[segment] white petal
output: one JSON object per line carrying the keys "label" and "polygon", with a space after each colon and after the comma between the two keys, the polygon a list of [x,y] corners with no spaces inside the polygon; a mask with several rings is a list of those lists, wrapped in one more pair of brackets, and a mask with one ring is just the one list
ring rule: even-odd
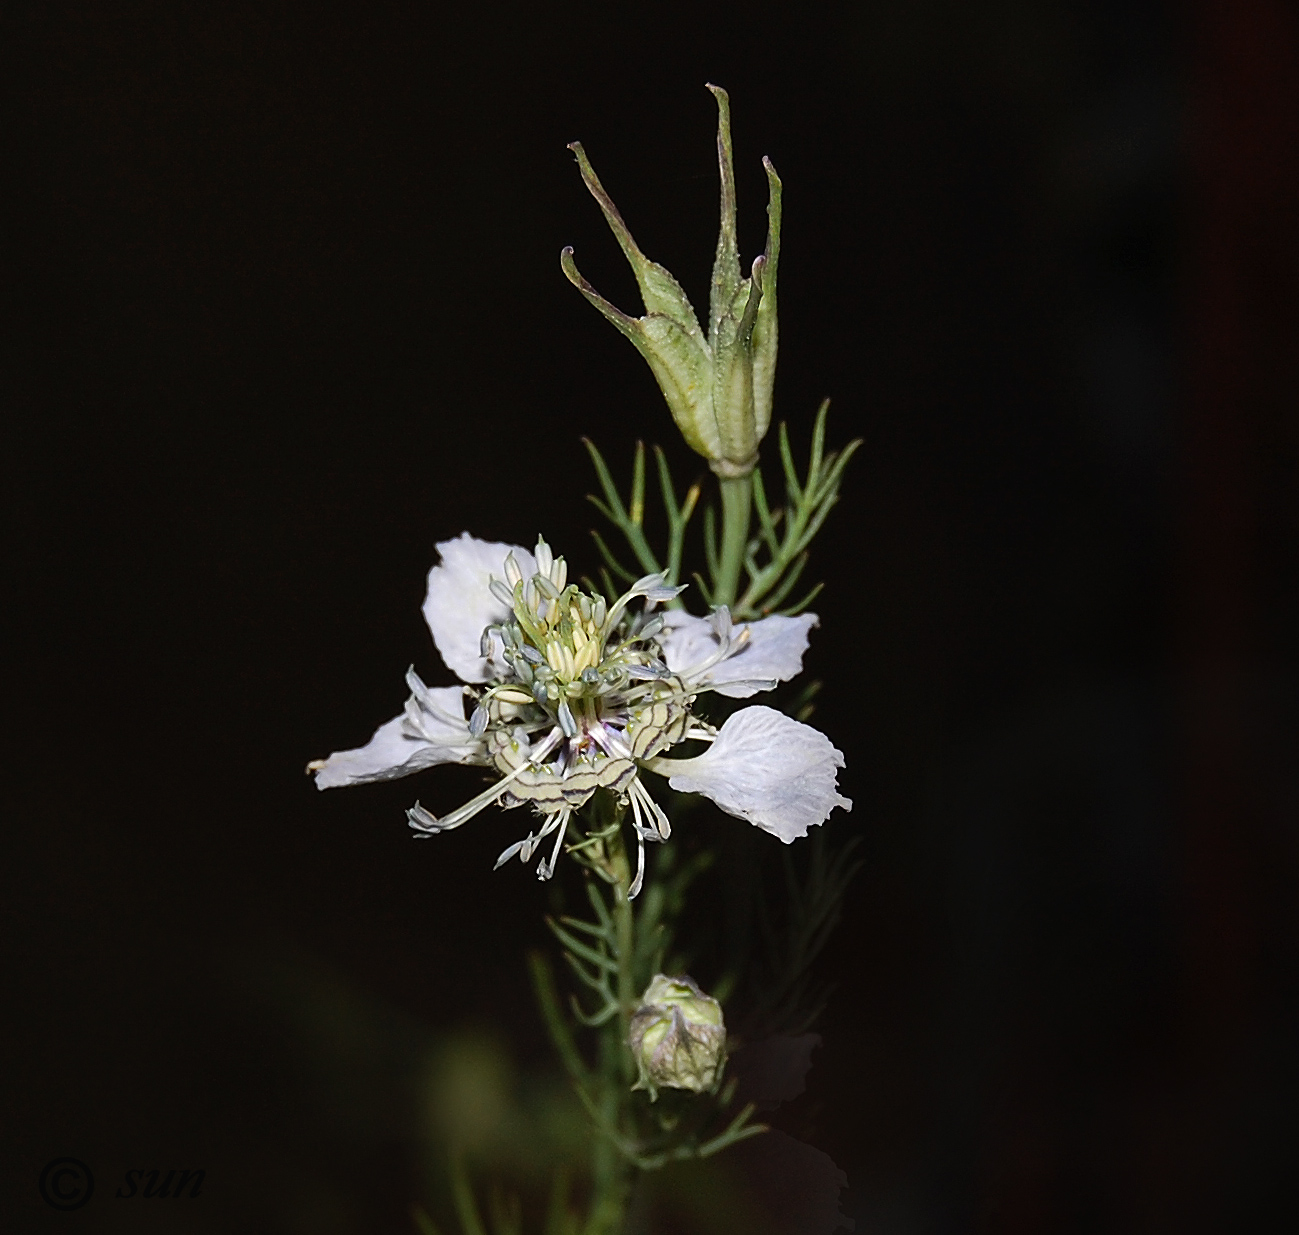
{"label": "white petal", "polygon": [[483,743],[470,737],[467,723],[463,718],[463,692],[461,687],[429,689],[411,673],[407,679],[416,690],[403,713],[378,728],[366,746],[331,754],[328,758],[309,765],[319,789],[399,778],[438,764],[476,762],[482,757]]}
{"label": "white petal", "polygon": [[430,570],[423,614],[445,664],[465,682],[486,682],[492,675],[488,662],[481,654],[481,640],[484,627],[505,620],[511,611],[489,591],[490,576],[505,580],[505,558],[512,552],[525,578],[530,578],[536,569],[532,554],[517,545],[481,541],[464,532],[459,538],[437,544],[442,560]]}
{"label": "white petal", "polygon": [[658,639],[669,669],[704,687],[733,698],[745,698],[770,687],[764,684],[790,680],[802,671],[802,657],[808,646],[808,632],[820,622],[815,614],[804,614],[793,617],[774,615],[734,627],[731,636],[733,644],[746,629],[749,637],[732,652],[693,679],[689,671],[716,655],[722,645],[714,619],[697,618],[682,611],[669,611],[663,614],[665,627]]}
{"label": "white petal", "polygon": [[714,743],[700,756],[689,759],[655,759],[649,766],[669,776],[672,789],[704,794],[729,814],[744,818],[788,843],[807,834],[807,828],[823,823],[837,805],[850,811],[852,803],[837,792],[837,769],[844,766],[844,758],[824,734],[773,709],[751,705],[728,718]]}

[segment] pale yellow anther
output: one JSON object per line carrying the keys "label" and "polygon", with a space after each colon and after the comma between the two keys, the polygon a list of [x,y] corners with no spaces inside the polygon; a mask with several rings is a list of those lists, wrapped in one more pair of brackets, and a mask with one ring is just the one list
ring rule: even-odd
{"label": "pale yellow anther", "polygon": [[571,650],[565,646],[561,646],[561,652],[563,659],[563,667],[562,672],[564,677],[571,680],[577,676],[577,670],[573,654]]}
{"label": "pale yellow anther", "polygon": [[559,616],[559,608],[557,600],[551,600],[545,611],[545,617],[548,623],[552,625],[557,623]]}
{"label": "pale yellow anther", "polygon": [[580,652],[589,644],[589,640],[580,625],[575,625],[573,631],[573,643],[575,651]]}
{"label": "pale yellow anther", "polygon": [[555,672],[559,673],[563,671],[563,661],[560,643],[556,641],[549,641],[546,646],[545,651],[546,658],[551,667]]}
{"label": "pale yellow anther", "polygon": [[530,704],[534,701],[531,695],[517,690],[507,689],[497,690],[495,697],[502,702],[518,705]]}

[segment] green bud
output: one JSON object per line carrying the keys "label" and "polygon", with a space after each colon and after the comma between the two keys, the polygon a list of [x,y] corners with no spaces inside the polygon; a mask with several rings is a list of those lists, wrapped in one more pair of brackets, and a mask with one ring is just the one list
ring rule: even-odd
{"label": "green bud", "polygon": [[563,250],[560,263],[567,277],[602,314],[637,347],[655,375],[675,421],[691,448],[708,459],[713,470],[722,477],[747,476],[757,461],[759,445],[770,424],[778,342],[776,288],[781,216],[781,183],[769,159],[763,158],[769,184],[768,231],[765,252],[754,261],[749,278],[742,277],[736,239],[736,205],[728,95],[721,87],[709,86],[720,108],[717,143],[721,185],[721,223],[711,286],[708,334],[705,338],[690,302],[671,273],[642,254],[611,198],[605,191],[579,143],[572,144],[584,182],[600,206],[637,279],[646,312],[638,319],[622,312],[605,299],[577,271],[571,246]]}
{"label": "green bud", "polygon": [[638,1067],[639,1079],[633,1088],[649,1090],[652,1099],[657,1097],[657,1088],[674,1088],[702,1092],[715,1089],[725,1064],[726,1033],[720,1003],[704,993],[689,976],[670,977],[656,974],[642,996],[640,1005],[630,1020],[629,1043]]}

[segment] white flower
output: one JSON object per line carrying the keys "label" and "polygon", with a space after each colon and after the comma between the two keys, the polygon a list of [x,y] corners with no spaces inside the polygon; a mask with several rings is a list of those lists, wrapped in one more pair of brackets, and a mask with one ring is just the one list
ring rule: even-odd
{"label": "white flower", "polygon": [[[497,866],[517,855],[526,863],[545,838],[556,834],[550,856],[537,864],[540,878],[551,877],[573,813],[603,787],[630,804],[639,847],[638,871],[629,894],[636,895],[643,878],[645,841],[667,840],[671,824],[638,775],[646,767],[669,777],[673,787],[703,794],[728,811],[790,842],[849,802],[836,792],[836,774],[844,759],[821,733],[766,707],[749,707],[731,716],[718,733],[690,712],[696,696],[706,690],[743,698],[797,675],[815,616],[771,617],[736,627],[723,607],[707,619],[653,609],[683,589],[666,585],[661,575],[646,576],[612,604],[567,582],[567,565],[540,539],[533,555],[517,546],[479,541],[467,535],[437,545],[442,559],[430,572],[423,612],[442,658],[467,686],[429,689],[411,669],[406,676],[411,695],[402,714],[380,727],[366,746],[308,764],[320,789],[400,777],[443,762],[492,766],[501,778],[464,805],[439,818],[417,803],[407,817],[421,838],[457,827],[491,804],[511,808],[529,803],[542,818],[541,827],[501,853]],[[714,743],[702,756],[667,759],[663,753],[686,739]],[[465,698],[476,700],[470,716],[465,715]]]}
{"label": "white flower", "polygon": [[[667,666],[673,673],[694,674],[692,680],[723,695],[743,699],[796,676],[802,670],[802,657],[808,646],[808,631],[819,624],[816,614],[805,614],[795,617],[776,615],[735,627],[729,627],[729,615],[719,623],[718,617],[727,612],[723,609],[712,619],[699,618],[678,610],[664,613],[664,630],[659,639]],[[723,631],[729,632],[725,655],[719,659],[716,653],[723,650]],[[707,663],[707,669],[692,668]]]}
{"label": "white flower", "polygon": [[430,570],[422,612],[444,663],[465,683],[484,683],[493,676],[492,668],[480,649],[483,629],[509,620],[512,606],[494,595],[489,586],[492,576],[503,577],[505,558],[512,552],[522,574],[529,578],[537,568],[532,555],[518,546],[475,539],[466,532],[456,539],[437,544],[441,561]]}
{"label": "white flower", "polygon": [[471,735],[464,714],[464,687],[428,688],[410,668],[405,679],[412,693],[403,713],[378,728],[365,747],[338,753],[312,766],[318,789],[398,778],[437,764],[476,762],[483,743]]}
{"label": "white flower", "polygon": [[852,803],[836,791],[836,769],[844,767],[843,756],[822,733],[766,706],[750,706],[732,715],[723,725],[710,749],[695,758],[649,760],[648,766],[667,775],[673,789],[704,794],[729,814],[744,818],[788,843],[807,834],[807,828],[824,822],[836,805],[850,811]]}

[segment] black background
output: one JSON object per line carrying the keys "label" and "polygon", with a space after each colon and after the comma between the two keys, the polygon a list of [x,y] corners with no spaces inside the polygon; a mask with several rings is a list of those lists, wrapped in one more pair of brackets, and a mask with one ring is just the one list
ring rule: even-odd
{"label": "black background", "polygon": [[[489,867],[517,827],[503,815],[414,847],[401,814],[416,795],[443,811],[475,788],[469,771],[320,796],[301,773],[306,760],[362,741],[403,703],[405,666],[446,683],[418,611],[435,541],[460,533],[526,542],[538,531],[588,571],[591,478],[577,438],[589,432],[624,473],[636,437],[663,442],[682,482],[704,470],[678,440],[645,366],[562,278],[556,255],[571,242],[584,275],[629,311],[636,288],[564,145],[580,137],[643,247],[703,302],[717,223],[711,79],[733,97],[742,255],[762,247],[765,153],[786,184],[778,409],[802,449],[818,399],[832,396],[831,438],[865,442],[811,569],[828,582],[808,668],[827,682],[816,719],[848,757],[844,783],[867,860],[822,971],[837,983],[807,1096],[789,1122],[848,1172],[844,1206],[864,1232],[1259,1230],[1285,1187],[1294,1035],[1295,741],[1295,15],[1287,5],[933,1],[843,6],[612,6],[16,5],[11,11],[15,305],[9,446],[11,655],[6,830],[11,1208],[32,1228],[403,1232],[419,1189],[409,1069],[422,1041],[464,1026],[500,1035],[525,1065],[547,1058],[522,969],[546,895],[524,871]],[[107,1193],[123,1167],[206,1166],[207,1195],[189,1209],[115,1211]],[[34,1195],[41,1164],[64,1153],[95,1164],[102,1194],[78,1214],[47,1215]]]}

